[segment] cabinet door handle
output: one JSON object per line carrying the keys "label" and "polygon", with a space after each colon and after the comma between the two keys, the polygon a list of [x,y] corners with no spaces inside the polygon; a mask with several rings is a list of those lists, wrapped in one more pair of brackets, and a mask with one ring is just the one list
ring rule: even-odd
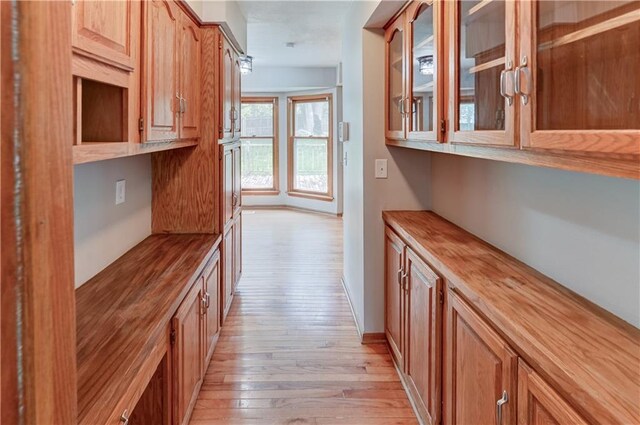
{"label": "cabinet door handle", "polygon": [[232,196],[232,206],[234,207],[236,206],[238,202],[238,198],[236,194],[234,193]]}
{"label": "cabinet door handle", "polygon": [[206,306],[207,310],[210,306],[210,295],[207,291],[205,294]]}
{"label": "cabinet door handle", "polygon": [[531,76],[530,71],[528,65],[528,59],[526,55],[522,57],[520,66],[515,68],[515,81],[514,85],[516,94],[521,96],[522,105],[527,105],[529,100],[529,94],[523,92],[521,84],[521,74],[523,71],[527,80],[527,87],[528,89],[531,80]]}
{"label": "cabinet door handle", "polygon": [[180,95],[176,91],[177,106],[176,111],[177,113],[181,113],[182,111],[182,99]]}
{"label": "cabinet door handle", "polygon": [[502,97],[506,99],[508,106],[512,106],[513,102],[513,95],[507,94],[506,83],[506,76],[512,74],[511,67],[512,69],[512,64],[511,60],[509,60],[505,69],[501,71],[500,76],[500,93]]}
{"label": "cabinet door handle", "polygon": [[398,103],[398,107],[401,114],[402,115],[406,114],[405,113],[405,110],[404,97],[403,97],[399,99]]}
{"label": "cabinet door handle", "polygon": [[408,281],[407,276],[408,278],[408,274],[405,270],[402,275],[402,287],[406,293],[408,290]]}
{"label": "cabinet door handle", "polygon": [[502,396],[497,402],[496,405],[496,424],[498,425],[502,425],[502,406],[508,402],[508,395],[506,391],[503,391]]}
{"label": "cabinet door handle", "polygon": [[185,114],[187,105],[187,100],[185,98],[181,98],[182,104],[182,106],[181,113]]}
{"label": "cabinet door handle", "polygon": [[397,280],[399,285],[402,285],[402,276],[403,270],[404,269],[400,268],[397,273]]}
{"label": "cabinet door handle", "polygon": [[129,419],[128,415],[128,411],[126,408],[122,414],[121,413],[120,422],[124,425],[128,425]]}

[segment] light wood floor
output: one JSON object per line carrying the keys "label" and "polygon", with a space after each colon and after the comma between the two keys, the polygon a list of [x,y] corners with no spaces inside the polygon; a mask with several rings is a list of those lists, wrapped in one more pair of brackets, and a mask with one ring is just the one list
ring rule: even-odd
{"label": "light wood floor", "polygon": [[243,276],[208,370],[191,421],[191,425],[210,424],[336,424],[416,424],[416,420],[385,344],[361,345],[340,278],[342,274],[342,220],[326,216],[282,210],[259,210],[244,212],[244,249]]}

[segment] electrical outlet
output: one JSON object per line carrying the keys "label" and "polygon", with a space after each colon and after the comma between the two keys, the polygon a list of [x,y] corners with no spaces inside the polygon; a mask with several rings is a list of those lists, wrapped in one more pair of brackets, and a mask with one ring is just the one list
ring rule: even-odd
{"label": "electrical outlet", "polygon": [[375,178],[380,179],[386,179],[387,177],[387,159],[376,159],[375,162]]}
{"label": "electrical outlet", "polygon": [[115,204],[117,205],[121,204],[125,202],[126,182],[126,180],[122,179],[124,180],[120,180],[116,181],[116,199]]}

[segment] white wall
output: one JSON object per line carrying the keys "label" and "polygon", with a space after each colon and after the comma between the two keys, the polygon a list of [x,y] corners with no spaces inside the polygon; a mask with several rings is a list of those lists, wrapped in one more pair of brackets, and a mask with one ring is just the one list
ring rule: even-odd
{"label": "white wall", "polygon": [[335,67],[285,67],[261,66],[254,64],[253,68],[253,72],[242,77],[242,93],[275,92],[280,93],[297,91],[314,90],[329,87],[335,87],[337,83],[337,75]]}
{"label": "white wall", "polygon": [[212,23],[219,24],[229,37],[231,42],[242,52],[247,52],[247,22],[239,6],[237,1],[231,0],[185,0],[188,5],[197,16],[205,23]]}
{"label": "white wall", "polygon": [[549,169],[438,154],[432,155],[432,208],[435,212],[501,249],[634,325],[640,327],[640,182],[628,180]]}
{"label": "white wall", "polygon": [[[384,226],[381,215],[384,209],[428,209],[430,205],[430,158],[428,153],[386,147],[384,136],[384,41],[383,30],[362,28],[380,3],[377,1],[355,2],[345,21],[343,52],[343,116],[345,121],[350,123],[350,141],[344,144],[344,151],[347,156],[347,164],[344,168],[344,248],[345,262],[344,279],[357,319],[360,330],[365,333],[380,332],[384,331]],[[388,179],[374,179],[374,159],[388,159]]]}
{"label": "white wall", "polygon": [[[258,206],[289,206],[308,209],[333,214],[338,214],[342,212],[342,165],[341,161],[342,155],[342,147],[337,138],[337,123],[341,120],[342,110],[341,87],[321,90],[286,93],[247,93],[243,92],[243,96],[273,96],[279,98],[279,132],[278,136],[279,172],[279,184],[280,194],[272,196],[261,195],[257,196],[251,196],[243,195],[242,202],[245,207]],[[333,190],[334,198],[332,202],[289,196],[287,192],[287,157],[288,153],[287,134],[287,96],[315,94],[324,94],[329,92],[333,97],[333,164]]]}
{"label": "white wall", "polygon": [[[74,215],[75,279],[76,287],[80,286],[151,233],[151,163],[149,154],[132,157],[78,165],[74,166]],[[126,179],[126,202],[115,206],[115,183],[121,179]]]}

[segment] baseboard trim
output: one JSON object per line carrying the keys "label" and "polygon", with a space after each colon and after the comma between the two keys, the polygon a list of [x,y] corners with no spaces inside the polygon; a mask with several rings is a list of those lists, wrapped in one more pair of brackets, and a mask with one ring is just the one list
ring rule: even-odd
{"label": "baseboard trim", "polygon": [[332,213],[324,211],[320,211],[308,208],[299,207],[287,205],[244,205],[243,208],[245,210],[288,210],[300,212],[317,214],[326,215],[332,217],[342,218],[342,213]]}
{"label": "baseboard trim", "polygon": [[363,333],[361,339],[362,344],[370,344],[385,343],[386,341],[386,337],[385,333]]}
{"label": "baseboard trim", "polygon": [[346,283],[344,275],[342,275],[340,279],[343,288],[346,295],[352,316],[357,329],[359,339],[362,341],[363,335],[360,324],[359,322],[353,306],[350,292]]}

